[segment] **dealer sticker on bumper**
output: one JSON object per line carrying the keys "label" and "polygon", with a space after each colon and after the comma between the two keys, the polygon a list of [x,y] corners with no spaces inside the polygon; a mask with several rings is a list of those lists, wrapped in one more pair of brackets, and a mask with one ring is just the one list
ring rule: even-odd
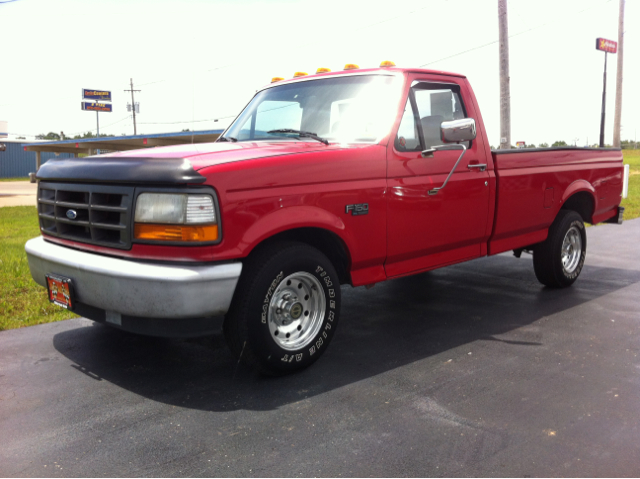
{"label": "dealer sticker on bumper", "polygon": [[45,274],[46,278],[49,298],[50,302],[51,302],[66,309],[73,310],[74,305],[72,279],[57,275]]}

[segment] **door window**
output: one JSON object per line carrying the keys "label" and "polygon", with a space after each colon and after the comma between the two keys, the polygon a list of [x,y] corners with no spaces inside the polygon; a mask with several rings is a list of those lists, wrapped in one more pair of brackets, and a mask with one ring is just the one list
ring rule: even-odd
{"label": "door window", "polygon": [[[422,82],[416,82],[411,88],[399,129],[395,141],[396,151],[421,151],[444,143],[441,138],[441,122],[466,118],[465,110],[457,86],[444,85]],[[470,146],[469,142],[465,142],[466,146]]]}

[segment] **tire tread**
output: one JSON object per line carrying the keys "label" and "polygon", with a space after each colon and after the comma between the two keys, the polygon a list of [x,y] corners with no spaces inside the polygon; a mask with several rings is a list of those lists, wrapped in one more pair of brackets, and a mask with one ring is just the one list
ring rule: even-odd
{"label": "tire tread", "polygon": [[[237,286],[232,303],[223,325],[224,335],[229,348],[236,358],[246,366],[263,374],[271,376],[278,376],[289,373],[280,369],[271,367],[259,358],[248,339],[249,335],[249,327],[247,320],[250,314],[249,309],[249,303],[252,299],[248,293],[254,290],[274,256],[281,255],[296,257],[317,254],[321,260],[332,266],[330,262],[322,252],[304,243],[292,241],[282,241],[265,246],[255,251],[248,257],[243,266],[243,272]],[[321,355],[317,354],[313,362]]]}
{"label": "tire tread", "polygon": [[[581,216],[576,212],[572,210],[560,210],[549,230],[548,238],[534,247],[533,263],[535,275],[539,282],[544,285],[553,288],[560,288],[570,286],[578,277],[568,280],[558,272],[557,257],[557,247],[561,245],[569,226],[573,221],[578,220],[582,221]],[[586,234],[584,237],[583,246],[586,251]]]}

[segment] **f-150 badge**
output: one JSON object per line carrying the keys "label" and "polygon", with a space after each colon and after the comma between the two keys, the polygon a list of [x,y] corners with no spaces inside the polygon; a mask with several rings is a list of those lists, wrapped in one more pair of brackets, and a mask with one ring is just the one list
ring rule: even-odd
{"label": "f-150 badge", "polygon": [[369,210],[369,206],[366,202],[362,204],[358,204],[346,205],[345,210],[346,214],[350,214],[353,216],[361,215],[365,215],[368,214]]}

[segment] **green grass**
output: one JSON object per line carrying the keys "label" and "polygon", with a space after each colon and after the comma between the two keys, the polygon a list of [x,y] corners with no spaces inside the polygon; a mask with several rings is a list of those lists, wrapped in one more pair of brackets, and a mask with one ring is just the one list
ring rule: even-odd
{"label": "green grass", "polygon": [[640,217],[640,150],[624,150],[623,153],[624,159],[624,163],[630,165],[630,172],[628,197],[622,201],[621,206],[625,207],[624,218],[626,220],[632,219]]}
{"label": "green grass", "polygon": [[5,330],[71,318],[75,315],[57,306],[52,305],[47,298],[46,289],[36,284],[31,277],[25,252],[24,245],[27,240],[40,235],[36,209],[32,206],[0,207],[0,330]]}
{"label": "green grass", "polygon": [[19,178],[0,178],[0,182],[21,181],[29,181],[29,178],[27,177],[21,177]]}
{"label": "green grass", "polygon": [[[38,285],[31,278],[23,245],[29,239],[39,235],[37,213],[34,206],[0,207],[0,331],[71,318],[74,314],[52,304],[48,301],[45,288]],[[623,150],[625,164],[630,164],[629,196],[621,203],[625,208],[625,220],[640,217],[640,150]],[[0,179],[0,181],[7,181],[10,179]]]}

